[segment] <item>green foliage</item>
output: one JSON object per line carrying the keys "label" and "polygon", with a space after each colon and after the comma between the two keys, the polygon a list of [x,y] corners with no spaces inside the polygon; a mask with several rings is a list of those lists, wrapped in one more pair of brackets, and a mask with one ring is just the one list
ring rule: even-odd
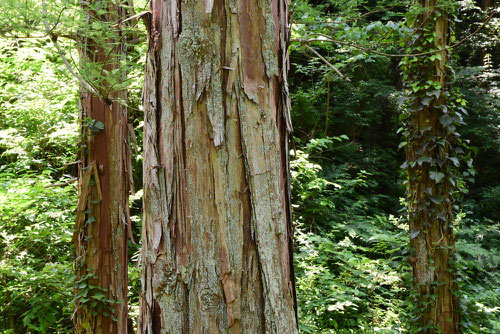
{"label": "green foliage", "polygon": [[402,315],[406,306],[403,298],[406,294],[405,279],[402,266],[407,240],[407,228],[394,216],[381,214],[370,216],[364,215],[369,199],[365,194],[366,189],[377,185],[368,181],[369,174],[362,170],[352,178],[340,165],[336,174],[330,174],[326,180],[321,166],[310,160],[311,154],[320,148],[325,149],[331,148],[333,141],[329,139],[318,139],[306,144],[305,151],[296,151],[291,164],[293,180],[292,188],[294,209],[296,221],[296,267],[299,313],[301,321],[301,330],[306,333],[367,333],[376,331],[397,332],[405,327]]}
{"label": "green foliage", "polygon": [[[81,3],[70,0],[45,1],[31,0],[22,2],[6,0],[0,2],[0,34],[3,38],[0,42],[0,183],[0,307],[0,333],[72,333],[72,317],[75,286],[77,293],[86,293],[89,298],[79,306],[105,309],[114,301],[102,300],[102,293],[85,282],[73,282],[72,268],[73,264],[72,233],[76,200],[75,178],[78,165],[71,163],[76,160],[77,143],[81,125],[96,133],[103,130],[103,123],[88,118],[79,125],[77,103],[77,80],[89,82],[104,100],[118,89],[129,88],[130,123],[138,130],[133,145],[136,186],[141,184],[141,116],[140,106],[145,47],[145,32],[141,22],[136,20],[122,25],[116,25],[123,17],[105,20],[101,1],[89,4],[83,12]],[[102,64],[81,61],[78,51],[81,37],[89,39],[107,55]],[[140,45],[127,46],[127,55],[118,60],[120,67],[116,70],[108,69],[108,63],[115,62],[112,52],[125,38],[143,41]],[[139,279],[135,264],[131,264],[131,274],[130,307],[137,313]],[[141,191],[131,200],[135,239],[140,233]],[[139,12],[146,8],[146,1],[134,1]],[[130,244],[131,254],[137,254],[139,245]],[[77,78],[68,72],[68,64],[74,73],[78,73]],[[124,73],[129,73],[128,80],[124,80]],[[82,284],[87,284],[85,289],[77,288]]]}
{"label": "green foliage", "polygon": [[54,180],[49,173],[17,175],[2,173],[0,177],[0,233],[2,237],[0,241],[0,328],[9,328],[9,320],[14,319],[15,327],[40,333],[66,333],[71,326],[70,316],[72,311],[70,306],[72,281],[72,251],[70,247],[75,206],[75,191],[72,186],[47,188]]}
{"label": "green foliage", "polygon": [[458,254],[457,265],[461,295],[461,304],[463,311],[463,326],[469,333],[498,333],[500,329],[500,291],[498,283],[500,279],[498,268],[500,264],[500,223],[485,218],[477,219],[460,215],[458,219],[461,227],[457,232],[457,239],[456,246]]}
{"label": "green foliage", "polygon": [[50,168],[68,161],[73,158],[73,152],[65,150],[65,146],[75,146],[77,138],[75,121],[77,116],[76,105],[75,83],[67,76],[61,63],[57,62],[44,48],[46,46],[44,42],[13,41],[8,42],[4,41],[0,44],[1,51],[4,56],[0,60],[0,85],[2,92],[0,96],[0,161],[2,165],[1,169],[9,168],[24,169],[39,169]]}
{"label": "green foliage", "polygon": [[[352,81],[343,80],[326,64],[297,41],[291,47],[290,90],[295,141],[291,164],[293,205],[296,239],[295,258],[300,327],[304,333],[408,333],[412,308],[411,295],[411,269],[407,261],[410,236],[401,209],[404,188],[398,182],[406,141],[399,145],[399,114],[409,111],[400,106],[406,89],[422,95],[422,103],[429,104],[440,95],[440,87],[425,80],[403,88],[398,59],[382,55],[404,53],[412,44],[410,25],[416,12],[406,15],[410,1],[332,0],[327,1],[293,0],[292,5],[292,39],[315,39],[310,45]],[[18,333],[72,333],[71,317],[75,293],[90,309],[105,308],[116,301],[102,299],[102,291],[88,283],[89,277],[73,283],[71,240],[77,191],[71,181],[76,175],[76,165],[65,165],[75,160],[80,125],[87,126],[95,133],[102,130],[102,124],[91,119],[77,123],[77,81],[69,75],[53,43],[56,37],[73,69],[80,69],[78,77],[92,83],[106,96],[119,89],[128,88],[130,122],[136,130],[137,146],[132,144],[135,185],[140,189],[142,180],[142,133],[141,88],[146,47],[142,22],[122,28],[125,36],[141,41],[127,47],[127,56],[120,60],[120,70],[110,70],[92,62],[83,62],[78,58],[76,35],[85,36],[109,52],[118,44],[108,42],[116,36],[118,26],[97,18],[105,13],[97,2],[91,9],[99,15],[89,18],[89,25],[82,24],[88,13],[82,12],[79,3],[71,0],[46,1],[48,11],[44,13],[41,0],[1,0],[0,5],[0,141],[0,333],[12,333],[11,319]],[[454,67],[461,96],[450,90],[455,105],[447,106],[450,117],[443,117],[440,124],[453,129],[470,149],[467,164],[457,169],[457,184],[464,190],[461,199],[455,203],[457,234],[457,262],[465,333],[496,333],[500,331],[499,297],[500,185],[497,175],[500,162],[498,82],[498,19],[493,19],[485,28],[454,49]],[[478,28],[487,15],[470,1],[459,1],[455,28],[458,41]],[[129,290],[129,308],[132,319],[137,319],[140,271],[136,266],[140,245],[130,243]],[[137,242],[140,234],[142,190],[130,199],[134,235]],[[436,61],[440,55],[431,55],[408,59],[416,64]],[[446,182],[437,168],[431,176],[438,183]],[[135,2],[137,13],[146,10],[146,0]],[[423,156],[408,164],[427,163],[429,157]],[[454,155],[446,163],[457,168],[458,157]],[[462,99],[468,101],[467,114],[463,113]],[[45,30],[44,21],[50,24],[50,34]],[[468,126],[457,127],[463,120]]]}
{"label": "green foliage", "polygon": [[4,56],[0,60],[0,168],[0,262],[0,330],[10,328],[13,321],[17,331],[44,333],[65,333],[71,330],[72,270],[73,251],[70,246],[74,220],[76,190],[71,183],[58,187],[51,186],[70,179],[71,167],[64,167],[63,164],[73,161],[77,138],[76,111],[76,85],[65,73],[61,63],[46,50],[44,42],[12,41],[0,43],[1,52]]}
{"label": "green foliage", "polygon": [[89,270],[88,274],[75,280],[74,283],[75,290],[74,301],[78,308],[88,311],[93,315],[102,314],[108,316],[112,315],[114,305],[118,303],[123,303],[123,300],[106,299],[106,293],[108,290],[99,286],[96,286],[90,283],[92,280],[96,280],[98,277]]}
{"label": "green foliage", "polygon": [[[341,80],[329,67],[303,47],[293,43],[291,50],[292,70],[290,82],[297,150],[292,164],[294,211],[297,229],[296,263],[299,312],[303,331],[312,333],[373,332],[403,332],[408,330],[413,306],[411,300],[411,269],[407,264],[409,235],[398,211],[402,188],[396,184],[403,156],[396,133],[404,99],[398,65],[399,59],[370,53],[356,46],[366,46],[375,51],[387,53],[404,53],[411,40],[411,30],[400,18],[409,3],[393,3],[380,13],[368,12],[377,9],[364,2],[344,1],[339,5],[335,0],[317,5],[315,1],[296,1],[292,4],[294,21],[292,39],[316,39],[310,44],[352,81]],[[462,199],[454,204],[455,210],[465,212],[457,217],[457,268],[460,274],[464,333],[497,333],[499,318],[497,307],[498,265],[493,255],[498,253],[497,245],[498,207],[497,166],[499,161],[497,87],[498,77],[494,68],[497,38],[491,38],[496,22],[474,37],[474,47],[467,42],[456,51],[461,58],[454,57],[454,67],[459,62],[470,67],[472,54],[481,54],[483,45],[488,51],[484,68],[465,67],[458,72],[456,85],[463,95],[450,92],[454,105],[448,107],[450,117],[441,119],[441,124],[458,132],[458,137],[471,152],[464,157],[465,164],[458,169],[456,183],[462,192]],[[365,263],[370,263],[373,272],[389,272],[396,278],[386,294],[383,283],[370,295],[365,288]],[[475,30],[485,16],[475,7],[469,10],[466,23],[454,17],[458,40]],[[407,89],[424,93],[424,103],[429,104],[440,88],[423,81]],[[320,138],[347,134],[350,140],[339,143]],[[438,55],[431,54],[413,60],[418,63],[440,59]],[[448,162],[451,168],[457,168],[459,159],[450,155]],[[441,171],[434,170],[432,176],[440,183],[444,182]],[[411,164],[428,162],[429,157],[423,156]],[[460,2],[460,19],[464,14],[465,2]],[[463,112],[463,100],[468,100],[467,113]],[[379,321],[376,314],[384,314],[385,323]],[[465,121],[468,126],[456,127]],[[329,38],[339,42],[324,42]],[[369,172],[360,178],[362,170]],[[326,125],[327,110],[330,121]],[[485,239],[486,233],[494,239]]]}
{"label": "green foliage", "polygon": [[[72,75],[76,76],[86,89],[97,95],[104,101],[108,102],[114,100],[120,103],[128,104],[122,97],[116,97],[114,93],[129,88],[136,78],[127,75],[137,70],[138,66],[138,55],[130,40],[141,40],[145,43],[145,29],[141,22],[136,19],[124,21],[135,13],[128,0],[109,1],[37,0],[25,0],[20,3],[16,0],[5,0],[0,3],[0,35],[12,40],[19,39],[33,38],[42,40],[50,47],[58,50],[59,56],[64,58],[66,67],[70,68]],[[144,0],[137,0],[136,9],[142,10],[147,6]],[[116,8],[121,8],[120,14],[116,13]]]}

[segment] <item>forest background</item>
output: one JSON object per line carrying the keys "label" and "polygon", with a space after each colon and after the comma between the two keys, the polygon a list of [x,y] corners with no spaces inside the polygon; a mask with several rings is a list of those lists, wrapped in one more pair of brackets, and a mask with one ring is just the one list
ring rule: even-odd
{"label": "forest background", "polygon": [[[295,261],[300,328],[303,333],[407,333],[415,305],[412,298],[408,226],[406,221],[402,165],[405,161],[401,129],[405,107],[400,61],[411,32],[407,25],[408,1],[335,1],[293,0],[291,4],[292,34],[289,81],[294,129],[294,146],[291,153],[292,185],[295,231]],[[58,23],[57,30],[61,35],[77,33],[72,16],[57,10],[44,16],[42,8],[23,8],[22,1],[1,0],[0,24],[0,333],[71,333],[74,292],[72,238],[76,204],[75,164],[78,140],[78,81],[67,69],[52,39],[41,29],[44,18]],[[455,40],[461,42],[452,49],[453,86],[460,88],[467,114],[457,131],[468,148],[460,167],[460,193],[454,203],[458,277],[464,333],[500,333],[499,247],[500,243],[500,168],[499,55],[498,16],[492,15],[496,1],[456,1],[453,30]],[[140,241],[142,196],[142,128],[141,95],[146,44],[144,28],[139,20],[133,28],[137,40],[123,64],[128,67],[129,116],[136,137],[133,152],[134,181],[137,192],[130,198],[134,239]],[[140,244],[130,243],[129,280],[129,305],[131,317],[136,321],[140,286],[137,262]],[[58,38],[57,43],[71,64],[77,67],[78,56],[73,39]],[[148,9],[146,1],[135,1],[135,12],[140,13]],[[108,28],[95,26],[96,31]]]}

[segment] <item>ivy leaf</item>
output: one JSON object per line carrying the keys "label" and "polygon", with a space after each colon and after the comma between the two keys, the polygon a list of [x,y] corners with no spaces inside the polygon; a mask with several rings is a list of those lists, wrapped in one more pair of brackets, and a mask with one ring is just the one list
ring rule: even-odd
{"label": "ivy leaf", "polygon": [[439,212],[436,216],[438,216],[436,217],[442,220],[442,221],[446,221],[446,218],[443,212]]}
{"label": "ivy leaf", "polygon": [[446,144],[446,139],[442,138],[438,140],[437,139],[436,143],[441,146],[444,147]]}
{"label": "ivy leaf", "polygon": [[421,102],[423,104],[421,105],[428,106],[429,106],[432,99],[432,98],[427,96],[423,98]]}
{"label": "ivy leaf", "polygon": [[447,127],[451,124],[453,123],[453,118],[447,115],[441,115],[439,119],[440,123],[445,127]]}
{"label": "ivy leaf", "polygon": [[430,163],[432,160],[432,158],[428,156],[422,156],[417,159],[417,163],[420,165],[422,165],[422,163],[426,162]]}
{"label": "ivy leaf", "polygon": [[425,94],[428,96],[435,96],[436,99],[440,99],[439,98],[441,94],[441,90],[439,89],[435,89],[437,90],[430,91]]}
{"label": "ivy leaf", "polygon": [[430,200],[434,203],[436,204],[440,204],[443,200],[443,196],[439,195],[437,196],[430,196]]}
{"label": "ivy leaf", "polygon": [[455,166],[458,167],[459,165],[459,160],[455,157],[449,157],[448,159],[452,161]]}
{"label": "ivy leaf", "polygon": [[443,173],[434,171],[430,171],[429,173],[429,177],[437,183],[438,183],[443,179],[445,175]]}
{"label": "ivy leaf", "polygon": [[104,123],[100,121],[98,121],[92,126],[98,130],[104,130]]}
{"label": "ivy leaf", "polygon": [[456,184],[456,183],[454,179],[451,177],[448,178],[448,179],[450,183],[454,188]]}

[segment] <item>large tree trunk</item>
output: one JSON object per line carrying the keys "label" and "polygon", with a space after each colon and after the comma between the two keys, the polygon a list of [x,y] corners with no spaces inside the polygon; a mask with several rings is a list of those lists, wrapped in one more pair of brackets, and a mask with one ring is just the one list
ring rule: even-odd
{"label": "large tree trunk", "polygon": [[[412,110],[408,125],[408,144],[406,153],[408,168],[409,196],[408,205],[410,224],[410,241],[412,252],[410,258],[413,268],[414,285],[417,297],[417,325],[419,332],[432,333],[460,333],[460,315],[452,262],[454,258],[454,244],[452,204],[453,181],[452,166],[459,161],[452,157],[453,131],[446,117],[450,117],[451,109],[446,108],[449,77],[447,63],[448,54],[445,48],[448,44],[449,32],[447,15],[436,6],[437,0],[419,0],[418,4],[424,9],[417,19],[416,47],[421,46],[423,51],[434,49],[443,51],[439,53],[441,59],[429,60],[430,55],[423,57],[413,58],[413,63],[409,65],[412,70],[409,77],[412,83],[417,83],[422,89],[412,97]],[[428,88],[422,88],[430,82],[436,83]],[[427,39],[434,34],[434,41]]]}
{"label": "large tree trunk", "polygon": [[291,130],[286,82],[287,58],[287,6],[285,0],[197,1],[153,0],[144,95],[145,128],[144,133],[144,204],[142,250],[142,290],[138,333],[190,333],[281,333],[292,334],[297,332],[292,254],[292,230],[290,216],[287,133]]}
{"label": "large tree trunk", "polygon": [[[74,321],[76,333],[85,333],[122,334],[127,333],[127,300],[128,256],[127,235],[131,235],[131,225],[128,198],[128,193],[132,185],[131,156],[128,141],[128,123],[127,107],[122,104],[128,99],[125,90],[114,91],[108,82],[114,82],[103,77],[101,82],[93,82],[101,96],[95,95],[82,88],[80,95],[80,118],[82,122],[82,132],[78,211],[74,237],[76,255],[75,268],[77,279]],[[118,68],[118,60],[124,56],[126,47],[117,32],[116,39],[107,41],[108,45],[101,45],[91,39],[81,39],[81,60],[88,68],[89,62],[110,72]],[[109,1],[98,1],[107,14],[97,13],[88,7],[84,7],[89,17],[89,21],[98,20],[111,23],[126,16],[124,8]]]}

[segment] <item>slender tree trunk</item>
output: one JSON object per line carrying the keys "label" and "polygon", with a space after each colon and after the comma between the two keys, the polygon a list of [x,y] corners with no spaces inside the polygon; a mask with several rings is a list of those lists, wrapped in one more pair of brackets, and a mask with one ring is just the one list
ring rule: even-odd
{"label": "slender tree trunk", "polygon": [[[478,66],[485,66],[488,62],[487,56],[488,54],[491,58],[491,54],[492,50],[488,47],[484,47],[480,49],[479,54],[479,58],[476,62],[477,67]],[[488,15],[490,8],[495,8],[495,0],[481,0],[480,2],[481,8],[485,14],[484,16]]]}
{"label": "slender tree trunk", "polygon": [[11,329],[13,334],[17,333],[16,329],[15,322],[14,314],[12,304],[12,299],[9,288],[4,279],[0,277],[0,281],[2,284],[4,288],[6,295],[5,294],[7,306],[9,323],[10,329]]}
{"label": "slender tree trunk", "polygon": [[288,133],[291,129],[286,81],[287,61],[287,2],[283,0],[197,1],[153,0],[144,94],[145,127],[144,132],[144,204],[142,247],[142,290],[138,333],[196,334],[201,333],[297,333],[292,252],[292,230],[290,216],[288,160]]}
{"label": "slender tree trunk", "polygon": [[[422,93],[422,89],[413,98],[413,109],[409,121],[409,134],[406,154],[409,174],[409,197],[408,206],[410,222],[410,241],[412,252],[410,258],[413,268],[414,284],[418,302],[417,326],[420,332],[431,333],[460,333],[460,316],[456,284],[454,280],[454,269],[451,263],[454,259],[454,244],[452,202],[453,181],[450,167],[455,162],[451,155],[453,137],[450,125],[446,120],[448,109],[446,108],[449,77],[447,64],[448,56],[445,48],[448,44],[449,32],[447,15],[436,6],[437,0],[419,0],[418,4],[424,9],[417,20],[416,46],[422,46],[423,51],[432,49],[443,50],[434,61],[428,57],[417,58],[411,79],[422,87],[430,82],[434,83]],[[429,36],[434,37],[434,42],[428,42]]]}
{"label": "slender tree trunk", "polygon": [[491,7],[495,5],[495,0],[482,0],[481,3],[481,7],[483,10],[487,10]]}
{"label": "slender tree trunk", "polygon": [[[82,122],[81,162],[79,176],[79,198],[74,238],[76,254],[75,269],[77,278],[75,311],[74,318],[76,333],[91,333],[120,334],[127,333],[127,298],[128,258],[127,235],[131,235],[131,225],[128,200],[129,189],[133,187],[131,175],[131,157],[128,139],[128,120],[127,109],[122,103],[127,100],[127,94],[125,90],[114,91],[104,77],[102,82],[94,83],[102,95],[98,97],[81,88],[80,97],[80,118]],[[115,40],[108,41],[109,45],[113,45],[110,49],[90,39],[81,39],[81,61],[97,65],[110,72],[118,68],[118,60],[124,56],[126,47],[117,32]],[[101,20],[112,23],[127,15],[123,7],[110,1],[95,1],[91,4],[99,3],[106,14],[97,13],[89,7],[84,7],[90,20]]]}

